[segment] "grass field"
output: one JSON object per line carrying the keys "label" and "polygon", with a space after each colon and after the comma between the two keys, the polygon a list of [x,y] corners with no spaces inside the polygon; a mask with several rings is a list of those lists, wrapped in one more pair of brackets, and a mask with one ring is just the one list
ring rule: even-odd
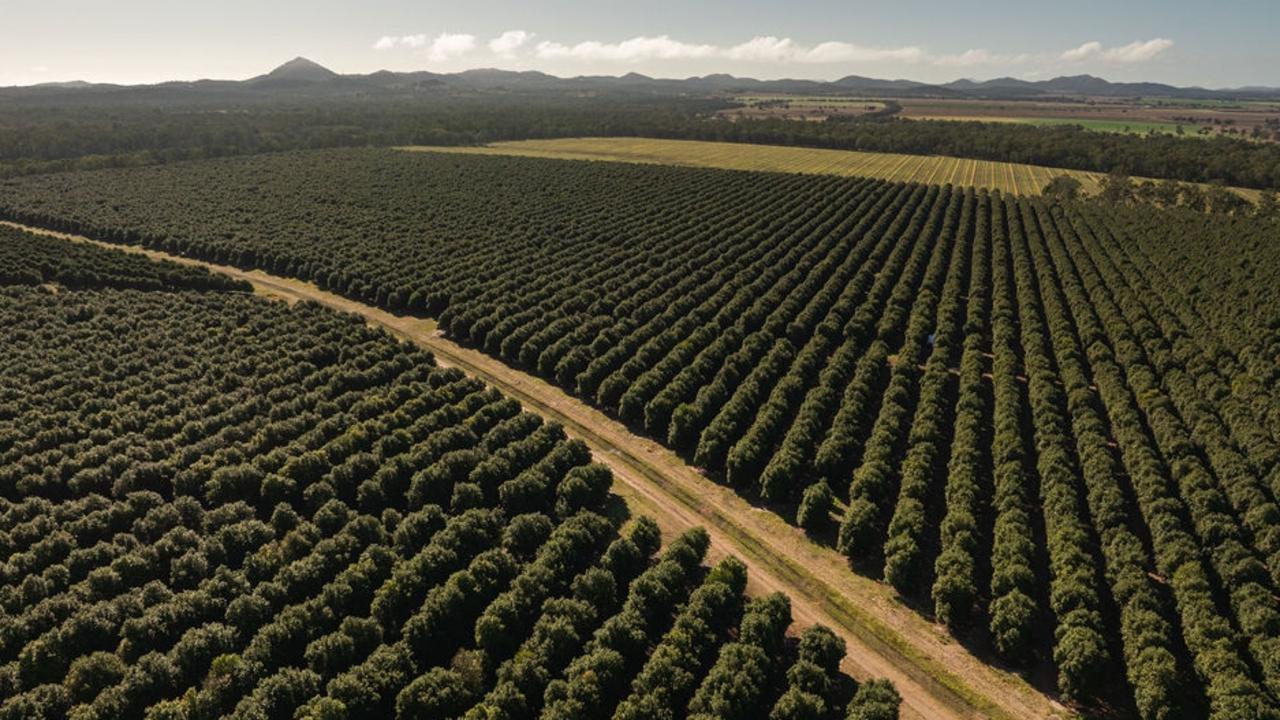
{"label": "grass field", "polygon": [[743,170],[869,177],[898,181],[913,181],[981,187],[1022,195],[1036,195],[1056,175],[1067,174],[1078,178],[1090,193],[1098,188],[1100,174],[1027,165],[958,158],[715,142],[637,138],[571,138],[563,139],[501,142],[481,147],[413,147],[408,150],[530,156],[534,157],[678,165]]}
{"label": "grass field", "polygon": [[[1116,120],[1110,119],[1023,117],[996,115],[987,116],[979,115],[921,115],[910,118],[917,120],[940,120],[1026,124],[1038,126],[1077,125],[1089,130],[1100,132],[1131,134],[1146,134],[1152,131],[1171,134],[1175,134],[1178,125],[1174,123],[1142,120]],[[1196,138],[1194,125],[1184,125],[1185,137]]]}
{"label": "grass field", "polygon": [[[986,188],[1019,195],[1039,195],[1043,187],[1056,175],[1067,175],[1079,179],[1086,193],[1098,192],[1103,175],[1099,173],[1031,165],[939,156],[927,156],[721,142],[622,137],[532,140],[499,142],[484,146],[414,146],[402,148],[411,151],[522,156],[571,160],[583,160],[661,164],[741,170],[870,177],[894,181],[917,182]],[[1236,192],[1256,203],[1258,191],[1235,188]]]}

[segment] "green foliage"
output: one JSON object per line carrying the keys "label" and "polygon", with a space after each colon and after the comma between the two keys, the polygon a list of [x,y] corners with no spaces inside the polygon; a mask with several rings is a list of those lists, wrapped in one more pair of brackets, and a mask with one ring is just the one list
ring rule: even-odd
{"label": "green foliage", "polygon": [[1109,173],[1101,182],[1101,188],[1098,196],[1103,201],[1115,204],[1129,203],[1134,198],[1134,188],[1132,180],[1127,173],[1117,169]]}
{"label": "green foliage", "polygon": [[1060,175],[1054,177],[1042,190],[1042,194],[1047,198],[1057,200],[1075,200],[1080,197],[1082,190],[1082,183],[1077,179],[1067,175]]}
{"label": "green foliage", "polygon": [[[593,462],[586,446],[455,370],[440,370],[429,355],[345,316],[308,304],[292,307],[244,294],[130,287],[127,279],[101,287],[48,290],[26,286],[0,288],[0,319],[13,349],[0,360],[0,399],[5,420],[0,474],[37,464],[60,469],[47,475],[25,473],[0,491],[0,605],[4,609],[2,718],[300,718],[330,720],[369,717],[537,717],[547,687],[567,684],[572,664],[608,670],[601,708],[622,702],[633,683],[653,699],[676,692],[681,710],[732,635],[769,651],[767,679],[780,671],[790,603],[780,595],[753,603],[749,619],[739,627],[746,566],[731,558],[705,573],[701,565],[711,539],[703,529],[689,530],[661,550],[661,531],[651,519],[638,517],[623,529],[596,511],[607,501],[612,474]],[[469,495],[448,510],[420,499],[458,496]],[[266,478],[306,482],[263,493]],[[88,473],[101,466],[118,480],[104,484]],[[646,653],[654,643],[662,649],[647,670]],[[679,681],[668,681],[667,667],[685,669]],[[511,484],[528,482],[517,500]]]}
{"label": "green foliage", "polygon": [[876,679],[862,683],[848,706],[846,720],[897,720],[902,699],[889,681]]}
{"label": "green foliage", "polygon": [[830,522],[830,514],[833,506],[834,498],[832,491],[823,479],[805,489],[796,516],[796,524],[812,532],[820,530]]}
{"label": "green foliage", "polygon": [[40,236],[0,225],[0,285],[37,285],[43,283],[55,283],[72,288],[112,287],[121,289],[160,290],[190,289],[227,291],[232,290],[247,291],[251,289],[248,283],[212,273],[205,269],[166,261],[157,262],[136,254],[122,253],[88,244]]}
{"label": "green foliage", "polygon": [[1277,201],[1277,191],[1269,189],[1261,192],[1255,211],[1258,217],[1273,218],[1280,215],[1280,202]]}
{"label": "green foliage", "polygon": [[[6,212],[23,220],[291,274],[365,301],[435,314],[448,335],[541,374],[666,441],[709,473],[827,538],[826,518],[843,499],[838,549],[952,629],[984,635],[1006,663],[1051,665],[1059,693],[1076,704],[1121,704],[1141,718],[1264,716],[1280,687],[1280,613],[1273,601],[1280,578],[1280,427],[1274,361],[1280,346],[1274,223],[1232,206],[1211,188],[1108,184],[1113,202],[1059,203],[962,190],[855,180],[494,158],[412,157],[377,151],[332,151],[219,161],[133,173],[52,177],[5,185]],[[602,519],[612,475],[561,429],[410,348],[311,306],[271,307],[238,293],[20,287],[0,289],[7,344],[0,401],[2,608],[16,619],[0,646],[12,660],[5,689],[30,700],[87,654],[112,652],[128,670],[88,701],[106,715],[140,716],[162,696],[198,687],[189,706],[214,715],[267,704],[388,714],[405,686],[467,650],[481,650],[486,681],[459,712],[468,717],[598,717],[676,712],[739,714],[752,698],[776,698],[781,717],[833,710],[839,652],[769,649],[776,625],[720,596],[725,622],[688,608],[708,536],[691,532],[659,555],[657,526],[641,519],[621,532]],[[207,672],[221,654],[241,658],[227,673]],[[733,589],[741,579],[728,567],[711,583]],[[631,204],[616,203],[618,187],[641,188]],[[87,681],[64,689],[78,703]]]}

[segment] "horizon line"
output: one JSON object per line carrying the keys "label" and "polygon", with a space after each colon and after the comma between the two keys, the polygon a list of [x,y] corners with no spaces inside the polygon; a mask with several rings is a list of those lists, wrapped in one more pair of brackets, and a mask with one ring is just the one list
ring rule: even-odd
{"label": "horizon line", "polygon": [[106,81],[87,81],[76,78],[68,80],[52,80],[35,83],[0,86],[5,89],[54,87],[72,85],[107,86],[126,88],[209,82],[244,82],[266,76],[286,65],[301,60],[333,73],[339,77],[366,77],[381,73],[404,74],[427,73],[444,77],[460,75],[471,72],[490,71],[517,74],[535,73],[559,80],[572,80],[598,78],[622,79],[628,76],[638,76],[649,80],[679,82],[725,76],[738,80],[751,80],[759,82],[810,82],[820,84],[833,84],[849,77],[857,77],[884,82],[910,82],[926,87],[941,87],[958,82],[988,83],[998,80],[1011,80],[1033,84],[1047,82],[1064,78],[1092,78],[1119,85],[1144,84],[1161,85],[1182,90],[1200,90],[1220,92],[1254,89],[1280,90],[1280,85],[1246,85],[1225,87],[1208,87],[1200,85],[1175,85],[1170,83],[1145,80],[1131,81],[1113,81],[1093,73],[1064,74],[1042,79],[1021,78],[1011,75],[999,75],[983,79],[975,77],[960,77],[944,82],[925,82],[906,77],[886,78],[860,74],[853,72],[832,80],[798,76],[785,76],[766,78],[722,72],[680,77],[647,75],[634,70],[615,74],[602,73],[594,74],[561,75],[533,68],[511,69],[490,65],[483,65],[455,71],[441,72],[424,68],[411,70],[391,70],[384,68],[368,72],[344,73],[306,57],[299,55],[260,74],[242,78],[201,77],[193,79],[178,78],[148,82]]}

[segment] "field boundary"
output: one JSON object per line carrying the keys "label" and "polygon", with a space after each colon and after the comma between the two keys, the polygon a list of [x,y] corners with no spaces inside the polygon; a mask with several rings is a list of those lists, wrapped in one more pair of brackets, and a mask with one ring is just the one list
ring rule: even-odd
{"label": "field boundary", "polygon": [[839,633],[850,646],[844,668],[857,678],[888,677],[904,697],[903,717],[930,720],[1054,718],[1076,718],[1076,714],[1015,675],[987,664],[956,643],[946,632],[901,603],[889,587],[851,572],[838,552],[809,541],[802,533],[771,512],[755,508],[726,487],[710,481],[655,441],[632,434],[624,425],[552,385],[443,337],[433,320],[396,314],[325,291],[310,283],[131,246],[126,246],[10,222],[0,224],[18,229],[197,266],[250,282],[258,294],[291,302],[310,301],[363,317],[367,322],[432,351],[440,364],[458,368],[511,396],[530,409],[564,425],[569,435],[586,441],[596,459],[610,466],[618,480],[613,489],[637,511],[653,516],[668,535],[698,524],[706,528],[712,539],[713,555],[734,554],[748,564],[754,594],[782,590],[791,596],[794,616],[798,624],[824,623]]}

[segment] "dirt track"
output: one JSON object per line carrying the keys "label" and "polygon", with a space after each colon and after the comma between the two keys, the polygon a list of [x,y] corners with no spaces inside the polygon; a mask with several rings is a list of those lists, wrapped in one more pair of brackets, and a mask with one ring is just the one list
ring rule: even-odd
{"label": "dirt track", "polygon": [[947,633],[902,604],[886,586],[850,572],[842,555],[812,542],[773,513],[753,507],[729,489],[710,481],[658,443],[631,433],[624,425],[551,385],[441,336],[432,320],[393,314],[322,290],[310,283],[230,267],[3,222],[31,232],[66,238],[203,267],[251,282],[259,293],[288,301],[309,300],[364,317],[367,321],[431,350],[442,365],[455,366],[490,384],[548,418],[562,423],[570,435],[585,440],[598,460],[609,465],[617,477],[616,490],[636,512],[651,515],[669,535],[700,524],[710,532],[713,557],[728,553],[739,557],[749,566],[752,593],[784,591],[792,597],[793,614],[799,624],[824,623],[844,637],[850,649],[844,668],[856,678],[885,677],[893,681],[904,698],[903,718],[933,720],[972,718],[1068,718],[1076,715],[1016,676],[990,667],[951,639]]}

